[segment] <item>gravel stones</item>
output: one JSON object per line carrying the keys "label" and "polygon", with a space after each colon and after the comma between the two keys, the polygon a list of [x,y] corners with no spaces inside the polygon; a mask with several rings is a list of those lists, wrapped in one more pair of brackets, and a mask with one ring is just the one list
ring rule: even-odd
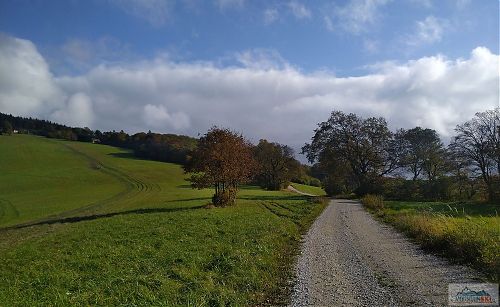
{"label": "gravel stones", "polygon": [[424,252],[390,227],[375,220],[362,207],[358,202],[347,200],[332,200],[330,204],[318,218],[305,236],[296,268],[296,280],[292,296],[291,306],[447,306],[447,289],[449,283],[478,281],[478,273],[466,267],[451,265],[444,260]]}

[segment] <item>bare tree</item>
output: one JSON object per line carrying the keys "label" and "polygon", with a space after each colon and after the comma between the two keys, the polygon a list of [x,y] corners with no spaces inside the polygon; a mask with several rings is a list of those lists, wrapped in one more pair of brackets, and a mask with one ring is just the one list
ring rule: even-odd
{"label": "bare tree", "polygon": [[473,171],[478,171],[487,188],[489,199],[494,201],[498,196],[498,177],[500,173],[500,138],[499,134],[500,124],[500,108],[484,112],[476,113],[475,117],[461,125],[458,125],[455,130],[457,134],[450,145],[450,149],[457,155],[469,161]]}

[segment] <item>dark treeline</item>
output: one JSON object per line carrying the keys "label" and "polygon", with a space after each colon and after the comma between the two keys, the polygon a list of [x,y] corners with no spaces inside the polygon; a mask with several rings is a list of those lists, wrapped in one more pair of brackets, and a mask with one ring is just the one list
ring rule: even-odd
{"label": "dark treeline", "polygon": [[348,114],[338,111],[333,112],[328,120],[319,124],[310,144],[303,146],[303,152],[313,164],[313,173],[321,179],[326,190],[330,195],[354,193],[358,195],[373,194],[382,195],[389,199],[412,200],[479,200],[500,201],[500,109],[478,113],[470,120],[456,127],[456,133],[448,147],[444,145],[436,131],[419,127],[406,130],[402,129],[395,132],[390,131],[384,118],[362,118],[354,114]]}
{"label": "dark treeline", "polygon": [[133,150],[134,155],[141,158],[183,164],[185,163],[189,152],[196,147],[197,139],[189,137],[171,134],[143,133],[143,132],[130,135],[122,131],[118,132],[114,131],[108,132],[94,131],[86,127],[80,128],[70,127],[44,120],[29,118],[18,117],[0,113],[0,121],[3,133],[11,133],[15,130],[20,133],[31,134],[52,138],[64,139],[73,141],[92,142],[115,146]]}
{"label": "dark treeline", "polygon": [[188,136],[169,134],[161,134],[149,132],[147,133],[142,132],[131,135],[129,135],[122,131],[119,132],[114,131],[110,132],[105,132],[96,136],[102,144],[131,149],[137,157],[145,159],[182,164],[185,164],[189,153],[197,146],[197,139]]}

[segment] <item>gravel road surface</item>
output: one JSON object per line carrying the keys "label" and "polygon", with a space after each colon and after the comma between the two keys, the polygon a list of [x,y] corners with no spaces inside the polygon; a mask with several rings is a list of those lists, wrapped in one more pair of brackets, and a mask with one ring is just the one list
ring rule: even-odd
{"label": "gravel road surface", "polygon": [[358,202],[347,200],[332,200],[330,204],[315,222],[305,237],[296,268],[296,283],[293,290],[291,306],[446,306],[448,301],[448,283],[477,282],[478,274],[469,268],[449,264],[444,260],[424,252],[391,228],[373,219]]}

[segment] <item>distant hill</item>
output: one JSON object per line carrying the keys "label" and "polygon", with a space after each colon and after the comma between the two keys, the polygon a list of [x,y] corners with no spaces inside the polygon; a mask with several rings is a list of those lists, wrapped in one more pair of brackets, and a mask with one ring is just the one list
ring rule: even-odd
{"label": "distant hill", "polygon": [[21,117],[0,113],[0,123],[7,121],[12,125],[13,129],[23,134],[32,134],[52,138],[62,139],[74,141],[98,143],[131,149],[137,157],[153,160],[173,163],[184,164],[190,151],[196,147],[197,139],[187,136],[171,134],[161,134],[149,132],[147,133],[142,132],[131,135],[126,134],[123,130],[119,132],[113,131],[108,132],[94,131],[87,127],[82,128],[78,127],[71,127],[45,120]]}

